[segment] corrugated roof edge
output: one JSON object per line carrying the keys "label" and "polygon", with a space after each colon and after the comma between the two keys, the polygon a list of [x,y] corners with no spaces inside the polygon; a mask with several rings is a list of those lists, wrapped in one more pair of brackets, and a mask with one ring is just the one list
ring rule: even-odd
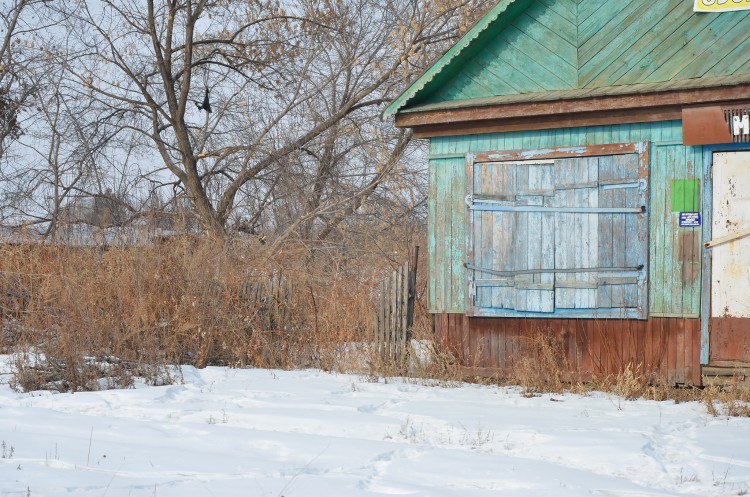
{"label": "corrugated roof edge", "polygon": [[439,74],[466,48],[500,17],[516,0],[501,0],[491,9],[455,44],[448,50],[434,63],[430,66],[404,91],[397,97],[391,103],[381,114],[381,119],[384,120],[398,112],[404,105],[428,84]]}

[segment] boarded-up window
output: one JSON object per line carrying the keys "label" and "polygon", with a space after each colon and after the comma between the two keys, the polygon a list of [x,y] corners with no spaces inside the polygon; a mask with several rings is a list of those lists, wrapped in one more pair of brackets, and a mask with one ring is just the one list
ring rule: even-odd
{"label": "boarded-up window", "polygon": [[561,317],[647,318],[647,222],[646,218],[647,174],[637,153],[626,154],[522,160],[467,162],[467,206],[469,210],[467,245],[469,285],[469,314],[476,316],[530,316]]}

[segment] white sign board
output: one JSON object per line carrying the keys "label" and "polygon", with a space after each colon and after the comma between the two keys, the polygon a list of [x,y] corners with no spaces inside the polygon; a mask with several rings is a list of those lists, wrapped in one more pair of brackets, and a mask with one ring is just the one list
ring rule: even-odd
{"label": "white sign board", "polygon": [[694,12],[723,12],[743,10],[750,10],[750,0],[694,0]]}

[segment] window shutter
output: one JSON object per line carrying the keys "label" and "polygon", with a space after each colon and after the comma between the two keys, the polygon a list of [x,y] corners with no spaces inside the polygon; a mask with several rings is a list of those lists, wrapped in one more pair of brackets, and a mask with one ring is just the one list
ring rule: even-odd
{"label": "window shutter", "polygon": [[647,224],[643,208],[646,204],[646,179],[640,177],[639,154],[628,154],[522,161],[466,163],[469,174],[467,203],[468,207],[467,265],[469,277],[469,315],[518,316],[632,318],[645,318],[647,313],[646,271],[647,261]]}

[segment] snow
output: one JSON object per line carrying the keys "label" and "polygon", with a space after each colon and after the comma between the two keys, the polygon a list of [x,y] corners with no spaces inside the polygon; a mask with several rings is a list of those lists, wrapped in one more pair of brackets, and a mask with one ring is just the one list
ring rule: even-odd
{"label": "snow", "polygon": [[0,355],[0,496],[255,496],[316,497],[389,495],[440,496],[604,496],[608,497],[723,496],[750,494],[750,419],[711,417],[700,403],[624,401],[607,394],[523,396],[518,388],[463,384],[449,387],[418,385],[399,379],[371,383],[366,377],[321,372],[182,367],[184,383],[157,387],[137,383],[134,389],[65,394],[46,392],[16,393],[8,385],[9,357]]}

